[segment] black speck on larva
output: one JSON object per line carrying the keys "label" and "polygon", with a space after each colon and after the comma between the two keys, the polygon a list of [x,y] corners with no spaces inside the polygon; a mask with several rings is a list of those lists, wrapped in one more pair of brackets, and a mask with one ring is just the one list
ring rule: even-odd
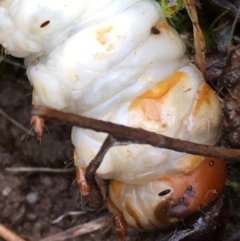
{"label": "black speck on larva", "polygon": [[187,187],[187,191],[192,191],[192,185],[188,185]]}
{"label": "black speck on larva", "polygon": [[154,27],[151,28],[151,33],[155,35],[156,35],[160,34],[160,30],[158,28]]}

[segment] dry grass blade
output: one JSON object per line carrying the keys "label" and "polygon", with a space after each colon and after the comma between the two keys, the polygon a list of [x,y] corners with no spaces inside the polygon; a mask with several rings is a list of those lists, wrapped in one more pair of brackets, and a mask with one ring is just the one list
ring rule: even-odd
{"label": "dry grass blade", "polygon": [[0,110],[0,115],[1,115],[7,119],[7,120],[11,122],[16,126],[25,132],[29,135],[34,136],[34,135],[33,133],[29,133],[29,130],[23,126],[18,122],[7,114],[6,112],[1,109]]}
{"label": "dry grass blade", "polygon": [[184,0],[184,3],[187,10],[190,18],[192,22],[193,26],[194,39],[195,51],[195,60],[197,65],[201,71],[204,76],[206,75],[206,63],[205,56],[206,46],[205,41],[201,28],[200,28],[197,14],[196,7],[196,1],[194,0]]}
{"label": "dry grass blade", "polygon": [[87,223],[76,226],[67,230],[51,236],[45,238],[40,240],[41,241],[61,241],[76,237],[81,235],[89,233],[103,228],[107,226],[108,224],[108,219],[110,219],[106,216],[107,217],[102,217],[100,218]]}
{"label": "dry grass blade", "polygon": [[11,167],[4,169],[9,172],[39,172],[56,173],[65,173],[74,172],[75,170],[75,168],[70,168],[66,169],[62,168],[52,168],[36,167]]}
{"label": "dry grass blade", "polygon": [[6,240],[7,241],[26,241],[20,237],[12,231],[8,229],[8,228],[1,224],[0,225],[0,237]]}
{"label": "dry grass blade", "polygon": [[63,219],[68,216],[74,216],[86,214],[86,212],[84,211],[70,211],[60,216],[51,222],[53,224],[55,224],[59,222]]}

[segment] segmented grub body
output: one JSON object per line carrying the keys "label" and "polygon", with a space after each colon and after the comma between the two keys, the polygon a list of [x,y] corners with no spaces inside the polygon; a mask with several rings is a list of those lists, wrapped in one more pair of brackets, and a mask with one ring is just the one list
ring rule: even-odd
{"label": "segmented grub body", "polygon": [[[142,128],[168,136],[205,144],[214,144],[219,136],[220,127],[221,109],[214,91],[205,83],[202,75],[196,67],[190,63],[185,54],[185,47],[179,36],[168,24],[158,4],[151,0],[84,0],[80,1],[76,0],[2,0],[0,4],[0,42],[8,53],[25,59],[29,80],[33,87],[33,104],[46,106],[60,110],[109,121],[138,128]],[[200,187],[201,180],[196,186],[191,176],[204,179],[204,170],[208,170],[209,162],[203,157],[197,157],[173,151],[155,148],[150,145],[133,145],[114,147],[109,150],[96,174],[101,178],[111,179],[109,205],[112,212],[123,216],[128,223],[144,230],[156,227],[165,227],[189,215],[216,198],[224,186],[225,174],[225,166],[220,160],[215,160],[208,179],[211,184]],[[106,136],[105,134],[74,127],[72,131],[72,141],[75,147],[74,157],[75,165],[85,169],[98,151]],[[201,196],[191,196],[199,204],[181,203],[186,208],[179,211],[178,215],[162,212],[162,219],[167,216],[167,221],[163,223],[156,219],[155,210],[165,210],[164,207],[174,205],[187,191],[190,186],[194,187],[194,193],[201,189]],[[131,201],[131,208],[126,200],[131,196],[135,196]],[[219,182],[211,181],[218,175]],[[184,191],[179,187],[184,181]],[[207,198],[209,192],[215,193]]]}

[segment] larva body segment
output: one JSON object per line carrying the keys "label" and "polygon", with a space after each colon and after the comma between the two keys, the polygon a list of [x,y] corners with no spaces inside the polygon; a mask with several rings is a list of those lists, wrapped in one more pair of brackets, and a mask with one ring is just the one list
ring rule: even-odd
{"label": "larva body segment", "polygon": [[[169,136],[204,144],[214,144],[218,138],[220,130],[221,108],[215,93],[204,81],[202,74],[189,61],[185,54],[185,47],[179,36],[168,24],[159,6],[155,1],[147,0],[81,0],[58,0],[3,0],[0,4],[0,42],[8,53],[18,57],[24,57],[28,76],[33,88],[33,105],[43,105],[66,112],[70,112],[138,128],[142,128]],[[97,172],[98,177],[119,181],[126,187],[126,191],[121,191],[121,195],[131,195],[134,189],[128,187],[136,187],[143,193],[147,190],[147,186],[162,179],[160,187],[156,185],[154,192],[158,193],[165,190],[170,190],[170,197],[175,191],[176,185],[170,185],[171,182],[163,177],[168,177],[173,180],[176,176],[180,177],[196,171],[205,162],[203,158],[167,150],[160,149],[147,145],[133,145],[114,147],[109,150]],[[106,136],[105,134],[74,127],[72,131],[72,141],[75,146],[75,165],[85,169],[98,151]],[[119,212],[124,212],[126,205],[118,198],[114,197],[111,183],[110,192],[112,203]],[[138,225],[125,215],[127,222],[142,229],[149,229],[149,224]],[[212,186],[220,193],[224,185],[224,174],[219,183],[221,187]],[[169,200],[163,198],[156,201],[163,206],[168,204]],[[196,211],[196,206],[194,210],[187,210],[183,217]],[[221,173],[225,173],[225,166],[220,164]],[[153,205],[149,204],[151,216],[154,211]],[[212,202],[217,195],[205,204]],[[200,208],[202,200],[198,199]],[[153,226],[166,226],[154,224]],[[147,210],[144,215],[149,215]]]}
{"label": "larva body segment", "polygon": [[[169,77],[163,80],[129,102],[123,104],[119,108],[109,112],[104,118],[106,120],[139,128],[147,129],[154,132],[177,138],[191,140],[198,143],[211,144],[215,142],[218,135],[220,114],[218,101],[214,93],[209,86],[205,84],[199,72],[191,65],[181,68]],[[146,145],[139,145],[133,144],[131,145],[111,148],[105,157],[103,162],[97,172],[102,178],[115,179],[129,183],[138,184],[154,180],[160,176],[177,173],[183,173],[188,171],[195,167],[195,162],[185,161],[189,164],[184,164],[184,160],[185,154],[167,150],[162,150]],[[93,131],[74,128],[72,135],[73,142],[76,147],[75,156],[75,162],[82,166],[88,165],[88,161],[93,159],[107,134],[100,134]],[[209,129],[213,130],[211,135]]]}

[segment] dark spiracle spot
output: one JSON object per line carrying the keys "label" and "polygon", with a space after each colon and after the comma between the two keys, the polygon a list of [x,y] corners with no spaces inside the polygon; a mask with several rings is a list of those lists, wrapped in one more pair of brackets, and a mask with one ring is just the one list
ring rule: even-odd
{"label": "dark spiracle spot", "polygon": [[210,166],[213,166],[214,164],[214,160],[210,160],[209,163]]}
{"label": "dark spiracle spot", "polygon": [[50,23],[49,19],[48,21],[46,21],[39,26],[42,28],[43,28],[50,24]]}
{"label": "dark spiracle spot", "polygon": [[183,202],[184,201],[184,197],[181,197],[179,200],[179,202]]}
{"label": "dark spiracle spot", "polygon": [[167,189],[163,191],[158,194],[158,196],[164,196],[170,193],[172,191],[169,189]]}
{"label": "dark spiracle spot", "polygon": [[192,185],[188,185],[187,187],[187,191],[192,191]]}
{"label": "dark spiracle spot", "polygon": [[156,35],[160,34],[160,30],[158,28],[154,27],[151,28],[151,33]]}

